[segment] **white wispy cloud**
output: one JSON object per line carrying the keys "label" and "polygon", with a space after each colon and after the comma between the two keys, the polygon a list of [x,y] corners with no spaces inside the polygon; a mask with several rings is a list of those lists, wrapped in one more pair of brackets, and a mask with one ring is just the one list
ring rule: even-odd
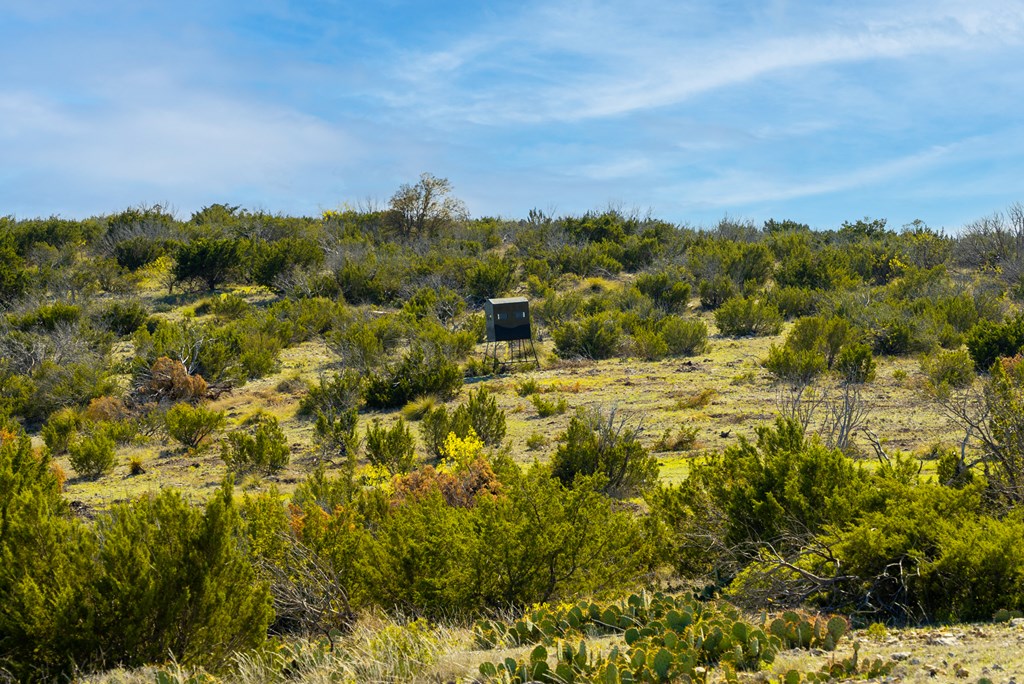
{"label": "white wispy cloud", "polygon": [[[438,51],[411,54],[399,67],[406,102],[421,96],[420,105],[442,117],[454,117],[487,124],[574,121],[615,116],[675,104],[703,94],[783,71],[874,60],[894,60],[916,55],[988,49],[993,41],[1019,43],[1024,35],[1024,9],[1016,2],[952,3],[871,7],[836,12],[813,23],[800,23],[780,37],[774,27],[725,26],[710,36],[696,36],[685,22],[692,18],[672,4],[652,5],[633,13],[606,6],[572,3],[535,8]],[[482,71],[505,72],[509,80],[496,79],[492,87],[478,85],[472,77]]]}
{"label": "white wispy cloud", "polygon": [[295,212],[369,196],[384,198],[424,170],[450,178],[475,213],[522,215],[533,205],[585,211],[615,199],[664,210],[679,221],[768,206],[832,207],[899,188],[923,205],[970,194],[989,211],[1020,187],[1011,154],[1024,154],[1024,131],[1013,127],[1024,81],[1024,2],[1020,0],[865,0],[856,4],[785,0],[713,3],[702,0],[530,0],[490,3],[482,10],[453,5],[310,3],[264,0],[244,4],[113,0],[102,5],[60,0],[0,1],[0,212],[107,211],[139,201],[168,199],[186,209],[222,200]]}
{"label": "white wispy cloud", "polygon": [[[137,103],[130,88],[123,99],[104,101],[82,108],[23,93],[0,93],[0,148],[7,163],[30,173],[43,173],[58,184],[91,188],[95,194],[118,194],[122,187],[134,193],[162,192],[190,203],[209,203],[211,197],[235,192],[240,188],[264,188],[273,191],[304,195],[304,177],[357,168],[366,158],[365,145],[336,126],[287,107],[184,88],[172,88],[157,99],[144,97]],[[327,191],[326,182],[317,191]]]}
{"label": "white wispy cloud", "polygon": [[[776,202],[840,193],[844,191],[869,189],[896,182],[909,186],[916,185],[916,180],[946,166],[965,165],[1010,157],[1024,152],[1024,140],[1017,131],[1007,131],[1000,134],[972,137],[947,144],[934,146],[909,154],[892,157],[880,162],[861,165],[852,169],[810,176],[790,173],[776,174],[759,174],[741,170],[726,170],[712,178],[674,185],[669,192],[689,206],[711,208],[745,207],[768,202]],[[932,186],[934,198],[951,191]]]}

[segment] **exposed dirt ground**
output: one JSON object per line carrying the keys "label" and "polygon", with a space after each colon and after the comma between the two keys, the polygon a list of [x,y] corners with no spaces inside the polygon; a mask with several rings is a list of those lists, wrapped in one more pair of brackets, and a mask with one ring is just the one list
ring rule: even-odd
{"label": "exposed dirt ground", "polygon": [[[663,479],[670,482],[685,476],[689,461],[705,451],[719,451],[743,437],[754,438],[755,428],[774,419],[779,409],[778,389],[760,364],[772,343],[781,344],[787,331],[776,337],[729,339],[712,334],[709,352],[692,358],[647,362],[637,360],[565,361],[555,358],[550,341],[537,343],[541,369],[468,381],[455,405],[474,389],[485,385],[497,395],[499,406],[507,412],[507,447],[518,462],[546,461],[557,447],[556,436],[564,430],[575,409],[583,406],[616,412],[632,426],[642,428],[642,440],[652,448],[667,430],[672,437],[685,427],[696,428],[695,441],[684,451],[658,452]],[[314,383],[321,374],[338,370],[336,358],[322,342],[310,342],[282,351],[280,372],[226,392],[210,405],[226,412],[229,430],[258,409],[268,412],[280,419],[292,446],[292,463],[285,471],[271,478],[248,477],[240,483],[243,489],[261,489],[273,483],[286,493],[318,463],[312,448],[312,424],[295,414],[303,391],[295,378]],[[71,476],[66,494],[84,510],[103,507],[164,486],[180,486],[202,499],[215,489],[227,471],[215,447],[192,452],[158,438],[146,444],[121,450],[114,472],[97,480],[76,479],[68,463],[61,464]],[[918,359],[885,357],[878,362],[877,378],[864,387],[862,398],[866,411],[865,423],[891,451],[900,450],[924,455],[934,443],[957,444],[962,434],[923,394]],[[541,418],[529,399],[517,395],[516,385],[531,378],[539,383],[546,399],[567,401],[566,413]],[[874,461],[873,449],[862,433],[855,436],[852,449],[870,463]],[[360,416],[363,427],[375,414],[387,421],[397,419],[397,411]],[[129,461],[135,457],[146,471],[139,475],[129,475]],[[934,471],[934,461],[923,460],[923,474]],[[526,442],[535,435],[542,444],[531,449]]]}

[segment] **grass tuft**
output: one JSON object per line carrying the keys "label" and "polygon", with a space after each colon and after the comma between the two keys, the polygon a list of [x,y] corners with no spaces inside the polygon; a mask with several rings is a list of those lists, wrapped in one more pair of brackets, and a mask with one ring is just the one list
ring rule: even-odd
{"label": "grass tuft", "polygon": [[697,440],[698,428],[691,426],[683,426],[673,435],[671,429],[667,429],[654,445],[652,450],[659,452],[688,451],[695,447]]}
{"label": "grass tuft", "polygon": [[698,392],[681,397],[677,401],[676,405],[679,410],[702,408],[708,405],[718,397],[718,391],[712,388],[706,388]]}
{"label": "grass tuft", "polygon": [[567,401],[563,396],[556,399],[547,399],[537,394],[533,394],[530,398],[540,417],[547,417],[564,414],[567,411],[568,405]]}
{"label": "grass tuft", "polygon": [[401,410],[401,414],[403,418],[409,421],[417,421],[422,419],[425,415],[438,406],[440,401],[435,395],[426,395],[414,399],[405,405]]}

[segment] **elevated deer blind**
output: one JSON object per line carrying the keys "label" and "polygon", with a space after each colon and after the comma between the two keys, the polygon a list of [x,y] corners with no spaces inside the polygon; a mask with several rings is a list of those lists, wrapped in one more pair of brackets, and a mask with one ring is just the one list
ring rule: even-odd
{"label": "elevated deer blind", "polygon": [[[538,361],[533,343],[528,299],[521,297],[487,299],[484,305],[487,327],[487,356],[501,363],[520,363],[530,361]],[[499,358],[499,349],[504,342],[505,353]]]}

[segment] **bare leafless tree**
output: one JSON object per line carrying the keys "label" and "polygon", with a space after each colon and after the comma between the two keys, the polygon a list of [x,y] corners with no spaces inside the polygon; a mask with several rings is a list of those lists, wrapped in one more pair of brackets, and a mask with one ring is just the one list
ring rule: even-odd
{"label": "bare leafless tree", "polygon": [[1017,367],[1019,363],[1008,362],[994,366],[992,374],[983,384],[957,390],[946,387],[931,389],[931,395],[941,410],[964,430],[957,467],[958,474],[976,467],[982,468],[991,488],[1012,503],[1024,503],[1024,373]]}
{"label": "bare leafless tree", "polygon": [[389,215],[398,234],[405,239],[420,235],[434,236],[444,226],[466,218],[468,214],[464,202],[450,195],[452,188],[451,184],[446,178],[439,178],[424,172],[415,185],[403,184],[389,201]]}
{"label": "bare leafless tree", "polygon": [[794,420],[806,431],[817,433],[827,447],[845,451],[850,448],[854,434],[863,427],[869,413],[867,403],[863,400],[861,384],[850,382],[829,383],[807,380],[799,382],[780,383],[776,390],[776,409],[781,417]]}
{"label": "bare leafless tree", "polygon": [[766,605],[773,605],[779,608],[803,606],[812,597],[832,597],[832,603],[838,606],[840,596],[844,596],[843,585],[859,578],[841,573],[841,564],[831,548],[820,536],[808,535],[799,535],[778,539],[775,543],[763,542],[758,545],[755,557],[747,567],[747,577],[733,597],[740,605],[752,608],[761,608]]}
{"label": "bare leafless tree", "polygon": [[293,536],[286,535],[283,558],[275,560],[263,560],[260,565],[263,572],[269,578],[277,622],[284,630],[304,634],[323,634],[334,648],[334,634],[349,632],[355,622],[355,614],[350,605],[347,592],[333,566]]}
{"label": "bare leafless tree", "polygon": [[861,385],[857,383],[843,382],[833,389],[824,405],[825,412],[818,431],[827,446],[846,452],[850,448],[853,434],[861,428],[868,414],[867,406],[862,397]]}
{"label": "bare leafless tree", "polygon": [[1008,208],[1005,213],[998,212],[990,216],[979,219],[965,226],[956,243],[954,254],[958,261],[963,265],[975,268],[984,267],[999,267],[1000,276],[1007,282],[1017,283],[1024,274],[1024,204],[1016,203]]}
{"label": "bare leafless tree", "polygon": [[802,379],[794,382],[779,382],[776,387],[776,409],[781,417],[797,422],[805,432],[809,430],[812,421],[822,403],[822,395],[814,387],[813,379]]}

